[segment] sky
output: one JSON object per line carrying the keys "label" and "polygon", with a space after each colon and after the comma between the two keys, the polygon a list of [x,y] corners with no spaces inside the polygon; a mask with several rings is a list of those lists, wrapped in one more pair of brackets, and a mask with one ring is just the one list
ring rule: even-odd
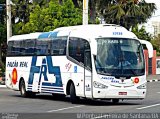
{"label": "sky", "polygon": [[149,18],[149,22],[152,21],[160,21],[160,0],[145,0],[146,2],[151,3],[155,3],[157,8],[157,9],[151,18],[150,20]]}
{"label": "sky", "polygon": [[157,8],[158,9],[154,12],[156,13],[153,13],[152,17],[149,19],[147,23],[140,25],[140,27],[141,29],[141,26],[145,26],[146,31],[153,35],[154,33],[154,28],[152,24],[153,21],[160,21],[160,0],[144,0],[148,3],[155,3]]}

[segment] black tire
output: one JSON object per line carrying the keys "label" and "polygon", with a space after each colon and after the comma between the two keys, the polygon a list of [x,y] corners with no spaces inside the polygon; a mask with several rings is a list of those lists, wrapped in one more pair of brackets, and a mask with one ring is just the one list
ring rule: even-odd
{"label": "black tire", "polygon": [[25,84],[24,80],[21,80],[20,85],[20,93],[22,97],[34,97],[35,95],[35,93],[34,92],[30,92],[26,91]]}
{"label": "black tire", "polygon": [[112,99],[112,103],[114,104],[118,104],[119,103],[119,99]]}
{"label": "black tire", "polygon": [[71,83],[70,88],[70,100],[72,104],[76,104],[78,101],[78,97],[76,95],[75,88],[73,83]]}

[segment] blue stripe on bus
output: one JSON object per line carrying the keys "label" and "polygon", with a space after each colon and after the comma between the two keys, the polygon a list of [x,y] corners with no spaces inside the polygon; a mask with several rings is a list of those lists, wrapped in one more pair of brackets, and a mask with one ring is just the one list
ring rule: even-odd
{"label": "blue stripe on bus", "polygon": [[[49,86],[54,87],[54,86],[58,87],[62,87],[63,86],[58,86],[57,83],[50,83],[44,82],[43,81],[42,86]],[[61,85],[63,84],[58,84]],[[58,83],[60,83],[59,81]]]}
{"label": "blue stripe on bus", "polygon": [[27,89],[27,91],[33,91],[31,89]]}
{"label": "blue stripe on bus", "polygon": [[56,38],[58,33],[59,32],[47,32],[40,34],[38,38],[38,39],[49,38]]}
{"label": "blue stripe on bus", "polygon": [[[50,89],[48,90],[53,89],[63,91],[63,87],[59,88],[53,87],[41,87],[42,90]],[[28,90],[32,90],[32,87],[27,87]],[[40,87],[38,87],[38,90],[40,90]]]}
{"label": "blue stripe on bus", "polygon": [[65,94],[62,92],[52,92],[44,91],[40,93],[50,93],[48,94],[54,93],[61,94]]}
{"label": "blue stripe on bus", "polygon": [[41,89],[42,92],[45,91],[58,92],[65,92],[62,90],[55,90],[45,89]]}
{"label": "blue stripe on bus", "polygon": [[[59,87],[47,86],[46,88],[44,84],[41,88],[50,89],[56,89],[63,90],[63,87]],[[32,89],[32,86],[29,86],[26,88],[31,89]],[[40,84],[38,87],[39,90],[40,86]]]}
{"label": "blue stripe on bus", "polygon": [[50,34],[49,38],[56,38],[58,33],[59,32],[51,32],[51,36]]}
{"label": "blue stripe on bus", "polygon": [[38,39],[47,38],[48,38],[51,33],[52,32],[47,32],[40,34],[38,38]]}
{"label": "blue stripe on bus", "polygon": [[63,88],[59,88],[49,87],[41,87],[44,89],[56,89],[63,90]]}
{"label": "blue stripe on bus", "polygon": [[40,91],[45,92],[53,92],[51,93],[55,92],[64,93],[64,91],[52,90],[43,90],[43,89]]}
{"label": "blue stripe on bus", "polygon": [[[58,90],[47,90],[43,89],[42,88],[41,93],[59,93],[64,94],[64,91]],[[27,89],[27,91],[31,91],[32,93],[32,89]],[[38,91],[39,91],[39,90],[38,89]]]}

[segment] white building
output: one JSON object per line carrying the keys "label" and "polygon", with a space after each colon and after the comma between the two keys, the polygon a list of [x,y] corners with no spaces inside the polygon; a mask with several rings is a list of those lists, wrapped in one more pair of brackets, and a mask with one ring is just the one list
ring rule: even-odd
{"label": "white building", "polygon": [[152,25],[154,29],[154,36],[158,36],[159,33],[160,35],[160,21],[154,21],[153,20]]}
{"label": "white building", "polygon": [[154,28],[152,24],[152,22],[149,22],[145,24],[141,24],[145,26],[146,32],[150,33],[153,37],[154,35]]}

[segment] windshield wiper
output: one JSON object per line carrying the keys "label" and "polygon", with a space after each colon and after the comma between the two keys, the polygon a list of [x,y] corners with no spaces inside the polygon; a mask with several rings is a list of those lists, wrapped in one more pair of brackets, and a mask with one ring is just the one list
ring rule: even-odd
{"label": "windshield wiper", "polygon": [[137,76],[137,74],[134,69],[130,69],[131,71],[134,75],[135,76]]}

